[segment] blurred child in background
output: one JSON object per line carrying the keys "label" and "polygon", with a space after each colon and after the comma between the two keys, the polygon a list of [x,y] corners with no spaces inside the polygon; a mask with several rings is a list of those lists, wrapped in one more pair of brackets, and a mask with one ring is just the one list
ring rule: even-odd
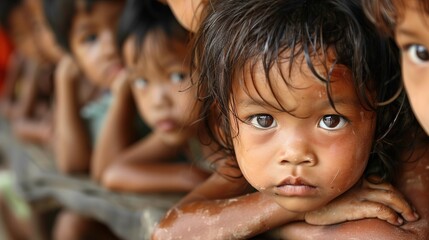
{"label": "blurred child in background", "polygon": [[[202,168],[211,152],[208,146],[202,146],[197,135],[202,123],[198,121],[199,107],[196,100],[196,91],[190,86],[189,61],[189,33],[178,24],[169,7],[156,1],[148,0],[132,0],[128,2],[119,29],[119,43],[123,53],[128,73],[120,82],[115,83],[114,92],[114,99],[99,142],[97,146],[93,169],[93,176],[105,186],[114,190],[136,192],[186,192],[191,190],[208,176],[208,172]],[[152,133],[136,142],[133,141],[135,130],[131,127],[135,116],[135,103],[141,118],[152,128]],[[177,161],[184,156],[188,161]]]}
{"label": "blurred child in background", "polygon": [[62,50],[55,40],[53,33],[46,19],[41,0],[27,1],[31,11],[32,21],[32,28],[34,35],[35,44],[38,48],[41,56],[41,61],[37,63],[36,68],[33,72],[33,76],[28,82],[23,90],[21,99],[23,107],[22,113],[22,117],[13,123],[13,129],[16,136],[25,141],[42,144],[51,149],[53,134],[53,109],[54,91],[53,74],[56,66],[63,54]]}
{"label": "blurred child in background", "polygon": [[[116,29],[118,20],[122,12],[125,1],[121,0],[102,0],[94,1],[78,0],[47,0],[44,2],[49,22],[52,26],[57,40],[67,53],[61,60],[57,67],[55,75],[55,140],[55,158],[59,170],[66,174],[89,174],[93,149],[100,128],[110,103],[110,87],[123,67],[116,45]],[[64,211],[58,218],[54,232],[54,239],[78,239],[82,238],[99,239],[105,239],[116,238],[106,227],[95,221],[70,211]]]}

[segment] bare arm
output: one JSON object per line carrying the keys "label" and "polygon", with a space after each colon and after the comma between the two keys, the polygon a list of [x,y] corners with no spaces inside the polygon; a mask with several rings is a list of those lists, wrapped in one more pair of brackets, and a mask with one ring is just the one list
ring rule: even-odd
{"label": "bare arm", "polygon": [[423,151],[425,151],[423,157],[406,164],[404,170],[398,178],[397,188],[409,199],[411,203],[416,209],[420,217],[419,221],[411,222],[407,222],[403,225],[399,227],[389,224],[387,222],[376,219],[366,219],[329,226],[316,226],[307,224],[302,222],[294,224],[290,224],[280,230],[283,239],[332,239],[337,238],[342,239],[346,238],[361,239],[414,239],[412,240],[426,239],[429,234],[428,220],[429,218],[429,207],[428,203],[429,195],[429,171],[427,167],[429,164],[429,151],[423,150],[413,156],[420,157]]}
{"label": "bare arm", "polygon": [[201,237],[201,239],[242,239],[251,237],[292,220],[296,220],[302,217],[287,211],[274,202],[268,197],[258,192],[254,193],[249,193],[250,188],[244,178],[235,178],[230,180],[225,178],[218,173],[214,173],[210,178],[185,197],[178,205],[170,210],[156,228],[153,234],[153,239],[189,239]]}
{"label": "bare arm", "polygon": [[134,139],[134,130],[130,126],[134,119],[136,113],[133,102],[130,88],[126,80],[127,76],[125,72],[122,72],[115,81],[112,89],[113,101],[109,109],[94,150],[94,155],[91,164],[91,175],[96,181],[100,181],[104,172],[121,153],[133,143]]}
{"label": "bare arm", "polygon": [[119,161],[110,167],[103,176],[102,183],[107,188],[119,191],[136,192],[144,193],[153,192],[189,192],[205,180],[209,175],[209,173],[197,167],[190,164],[168,163],[152,163],[130,162]]}
{"label": "bare arm", "polygon": [[60,171],[67,173],[83,172],[88,171],[91,151],[91,148],[89,134],[80,115],[80,106],[78,96],[78,68],[70,56],[66,56],[60,62],[55,75],[56,86],[55,135],[55,148],[57,164]]}

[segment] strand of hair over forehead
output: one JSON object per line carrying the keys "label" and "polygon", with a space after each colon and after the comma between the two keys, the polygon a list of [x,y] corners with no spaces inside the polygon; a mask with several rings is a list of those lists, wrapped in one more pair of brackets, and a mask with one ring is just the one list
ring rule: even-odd
{"label": "strand of hair over forehead", "polygon": [[[323,21],[327,19],[320,19],[319,15],[327,15],[320,6],[319,1],[312,0],[304,1],[300,0],[246,1],[235,0],[231,1],[213,1],[210,7],[214,13],[207,19],[213,24],[203,26],[203,33],[201,41],[210,43],[205,45],[205,49],[197,49],[202,64],[197,64],[197,67],[204,66],[201,76],[201,80],[212,74],[217,75],[215,82],[207,82],[211,84],[217,84],[208,88],[206,93],[216,99],[225,100],[229,98],[228,93],[224,91],[213,91],[217,86],[228,87],[229,85],[227,80],[237,73],[237,69],[242,69],[249,60],[254,63],[261,59],[267,79],[269,79],[268,73],[275,63],[281,63],[280,55],[288,51],[290,55],[282,60],[289,60],[289,75],[296,56],[304,54],[306,61],[312,72],[318,79],[327,83],[329,90],[329,76],[332,70],[332,66],[326,66],[322,76],[313,66],[312,62],[316,60],[326,64],[326,49],[330,43],[325,41],[322,28],[315,28],[311,21]],[[355,41],[354,51],[349,58],[353,61],[355,80],[363,79],[362,73],[363,69],[357,67],[365,64],[365,47]],[[341,6],[344,2],[338,1],[331,1],[332,6],[347,12],[351,6]],[[284,13],[292,13],[297,9],[304,9],[299,18],[295,19]],[[352,42],[354,37],[361,38],[361,33],[358,27],[353,27],[357,31],[353,31],[354,36],[348,36]],[[352,18],[345,18],[354,26],[360,25]],[[210,31],[211,25],[219,27],[218,32]],[[222,9],[222,13],[228,17],[216,13],[221,7],[230,9]],[[290,38],[284,37],[288,32],[296,33]],[[222,33],[232,34],[224,39]],[[292,21],[300,21],[296,24],[287,24]],[[352,16],[356,14],[345,13],[344,15]],[[247,21],[253,18],[259,19],[256,21]],[[271,17],[273,13],[278,15]],[[318,57],[314,58],[315,52]],[[247,39],[254,37],[251,41]],[[224,22],[218,25],[217,22]],[[369,102],[365,103],[370,106]]]}

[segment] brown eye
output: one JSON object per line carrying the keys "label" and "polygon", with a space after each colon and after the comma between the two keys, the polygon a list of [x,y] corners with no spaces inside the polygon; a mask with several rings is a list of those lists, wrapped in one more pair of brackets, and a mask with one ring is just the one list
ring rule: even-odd
{"label": "brown eye", "polygon": [[416,44],[412,44],[414,45],[409,45],[406,49],[406,51],[411,61],[415,63],[423,63],[429,61],[429,54],[428,49],[424,46]]}
{"label": "brown eye", "polygon": [[258,115],[255,115],[250,118],[250,122],[254,127],[262,129],[268,129],[277,126],[277,124],[274,119],[271,115],[267,115],[262,114]]}
{"label": "brown eye", "polygon": [[348,121],[343,117],[339,115],[326,115],[322,117],[322,118],[319,122],[319,127],[323,129],[330,130],[337,130],[345,126]]}

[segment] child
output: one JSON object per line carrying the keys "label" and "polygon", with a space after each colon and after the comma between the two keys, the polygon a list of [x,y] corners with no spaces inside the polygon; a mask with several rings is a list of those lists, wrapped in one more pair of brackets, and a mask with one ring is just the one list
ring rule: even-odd
{"label": "child", "polygon": [[[136,192],[187,192],[207,178],[208,172],[198,166],[201,159],[207,158],[207,147],[201,148],[196,136],[199,127],[198,118],[198,108],[195,90],[190,88],[188,53],[189,33],[178,24],[168,6],[156,1],[131,0],[127,2],[127,6],[119,27],[119,43],[123,53],[129,76],[127,82],[125,75],[122,83],[115,84],[114,99],[102,133],[102,137],[97,145],[93,168],[94,178],[100,181],[105,186],[114,190]],[[135,118],[134,101],[139,113],[152,130],[152,133],[136,142],[134,130],[130,125]],[[188,159],[197,160],[191,164],[176,159],[183,155]],[[202,150],[203,155],[195,153]]]}
{"label": "child", "polygon": [[[52,26],[56,38],[60,45],[69,53],[62,58],[56,70],[55,79],[56,92],[55,125],[55,156],[59,170],[67,174],[89,174],[93,144],[96,140],[100,126],[104,120],[104,116],[110,103],[109,88],[123,67],[121,59],[117,50],[115,38],[117,22],[122,11],[125,1],[121,0],[57,0],[53,1],[45,0],[44,5],[47,13],[48,21]],[[56,239],[78,239],[82,238],[97,239],[106,239],[108,234],[110,238],[115,238],[104,225],[80,215],[66,210],[60,214],[55,226],[54,235]]]}
{"label": "child", "polygon": [[3,116],[8,119],[11,120],[21,115],[23,108],[17,103],[21,100],[23,85],[27,85],[31,78],[34,78],[34,69],[36,69],[36,63],[41,62],[42,58],[38,47],[34,44],[35,36],[30,24],[29,21],[25,21],[26,17],[32,16],[27,2],[23,0],[15,1],[2,1],[0,7],[1,11],[0,18],[0,23],[8,36],[9,36],[14,47],[14,50],[12,54],[9,58],[6,80],[0,109]]}
{"label": "child", "polygon": [[429,76],[427,71],[426,64],[429,59],[428,46],[429,34],[426,30],[429,19],[429,2],[422,0],[405,1],[399,0],[383,0],[381,1],[363,1],[370,16],[374,23],[378,25],[379,29],[393,37],[401,51],[403,76],[404,85],[416,116],[428,135],[429,133],[429,112],[426,107],[429,102],[429,96],[427,92],[429,88],[429,82],[426,80]]}
{"label": "child", "polygon": [[[63,0],[59,1],[46,2],[57,14],[47,15],[55,19],[50,19],[57,39],[60,44],[69,54],[62,59],[57,68],[55,78],[56,84],[55,149],[58,166],[61,171],[67,173],[84,173],[89,171],[92,148],[102,122],[110,100],[109,90],[110,86],[122,68],[122,63],[116,47],[115,37],[117,21],[122,11],[124,1],[120,0],[102,1],[84,1]],[[81,82],[82,76],[89,80]]]}
{"label": "child", "polygon": [[32,27],[34,36],[35,44],[38,48],[40,52],[42,61],[38,62],[32,77],[26,86],[21,99],[23,111],[21,118],[13,123],[14,134],[22,140],[36,143],[40,143],[51,148],[53,125],[52,121],[53,97],[53,74],[55,66],[61,58],[63,53],[61,49],[54,39],[53,33],[48,26],[42,7],[42,0],[27,1],[31,11],[32,21]]}
{"label": "child", "polygon": [[[400,162],[399,153],[411,146],[404,143],[413,136],[405,134],[413,128],[413,119],[403,111],[407,107],[402,97],[391,101],[399,87],[395,51],[385,39],[380,38],[365,18],[358,1],[341,1],[224,0],[212,2],[196,36],[194,56],[202,107],[213,137],[224,149],[225,164],[204,183],[200,185],[167,214],[153,234],[155,239],[203,237],[207,239],[239,239],[248,238],[294,221],[304,220],[309,223],[324,225],[365,218],[379,218],[398,226],[407,221],[415,221],[418,217],[406,204],[400,194],[389,185],[380,181],[363,182],[364,176],[377,175],[383,180],[390,180]],[[251,192],[241,173],[258,192]],[[391,209],[403,214],[399,218]],[[234,165],[239,166],[241,171],[234,169]],[[392,122],[396,124],[394,129],[390,126]]]}

